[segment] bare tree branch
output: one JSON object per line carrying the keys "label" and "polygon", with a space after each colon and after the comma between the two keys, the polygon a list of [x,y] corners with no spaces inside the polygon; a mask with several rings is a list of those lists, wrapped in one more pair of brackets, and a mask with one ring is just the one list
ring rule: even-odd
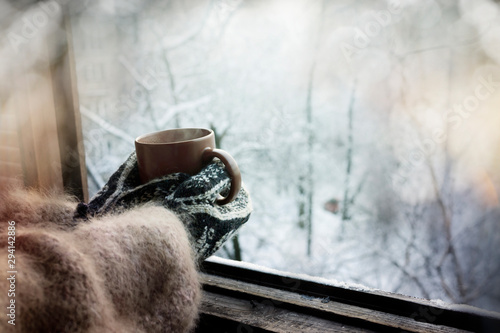
{"label": "bare tree branch", "polygon": [[424,285],[417,276],[412,274],[402,265],[401,265],[395,260],[389,257],[383,253],[378,251],[375,253],[382,258],[386,259],[392,265],[400,270],[403,274],[404,275],[415,283],[415,285],[419,288],[421,292],[424,297],[429,299],[430,295]]}
{"label": "bare tree branch", "polygon": [[198,26],[190,31],[186,34],[175,39],[175,40],[171,39],[168,45],[163,44],[164,51],[171,51],[176,49],[190,42],[196,38],[201,32],[205,26],[210,16],[211,11],[213,7],[213,0],[209,0],[203,18]]}
{"label": "bare tree branch", "polygon": [[350,219],[350,211],[349,213],[351,195],[349,194],[353,154],[353,116],[354,108],[356,97],[356,81],[354,81],[351,91],[351,95],[349,104],[348,109],[348,136],[347,140],[346,163],[346,169],[344,185],[344,192],[342,209],[341,216],[342,221],[340,238],[342,238],[344,234],[345,230],[345,221]]}
{"label": "bare tree branch", "polygon": [[80,110],[81,114],[98,125],[105,131],[126,142],[131,144],[136,140],[127,133],[111,124],[85,107],[80,104]]}

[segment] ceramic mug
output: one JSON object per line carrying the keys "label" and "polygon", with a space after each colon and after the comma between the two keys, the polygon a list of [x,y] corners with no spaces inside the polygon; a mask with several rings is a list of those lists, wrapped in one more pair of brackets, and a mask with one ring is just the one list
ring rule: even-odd
{"label": "ceramic mug", "polygon": [[181,129],[172,129],[146,134],[138,137],[135,141],[137,160],[141,182],[145,183],[153,179],[166,175],[179,172],[195,175],[215,157],[219,158],[224,164],[231,179],[231,186],[228,195],[224,198],[218,199],[217,203],[222,205],[231,202],[237,195],[241,187],[241,174],[237,164],[233,157],[225,151],[215,147],[215,136],[212,130],[200,128],[183,128]]}

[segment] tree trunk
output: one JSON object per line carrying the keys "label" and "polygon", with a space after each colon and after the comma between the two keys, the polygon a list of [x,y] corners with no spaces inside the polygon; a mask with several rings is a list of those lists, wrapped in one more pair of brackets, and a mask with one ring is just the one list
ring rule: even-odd
{"label": "tree trunk", "polygon": [[352,169],[353,145],[353,114],[355,101],[356,83],[354,81],[348,110],[348,133],[347,140],[346,163],[345,185],[344,192],[341,214],[341,231],[339,236],[340,240],[344,235],[345,229],[345,223],[351,218],[349,209],[351,204],[350,184]]}

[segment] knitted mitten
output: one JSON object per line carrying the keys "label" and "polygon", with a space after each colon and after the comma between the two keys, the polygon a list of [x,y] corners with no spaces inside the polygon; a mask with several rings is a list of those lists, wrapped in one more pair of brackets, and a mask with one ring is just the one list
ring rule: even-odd
{"label": "knitted mitten", "polygon": [[152,180],[145,184],[140,184],[136,155],[134,151],[129,157],[110,178],[103,188],[94,196],[88,204],[80,203],[75,214],[75,220],[86,219],[111,213],[119,212],[148,203],[160,205],[176,213],[186,227],[189,233],[199,260],[203,260],[217,251],[249,218],[252,208],[248,193],[243,185],[236,199],[225,205],[215,203],[220,194],[228,193],[231,181],[222,163],[217,160],[209,164],[199,173],[193,176],[182,173],[176,173]]}

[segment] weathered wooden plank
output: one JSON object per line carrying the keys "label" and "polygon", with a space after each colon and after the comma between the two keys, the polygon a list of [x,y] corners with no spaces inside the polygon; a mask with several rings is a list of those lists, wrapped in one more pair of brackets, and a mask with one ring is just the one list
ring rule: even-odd
{"label": "weathered wooden plank", "polygon": [[208,291],[204,291],[201,312],[213,316],[239,322],[236,328],[236,332],[252,332],[255,327],[271,332],[303,332],[310,333],[339,332],[350,332],[354,333],[361,332],[374,332],[366,329],[362,329],[309,315],[275,307],[271,302],[261,302],[251,301],[214,293]]}
{"label": "weathered wooden plank", "polygon": [[[359,290],[321,283],[316,281],[287,276],[275,271],[271,273],[240,266],[236,261],[234,265],[221,263],[207,259],[202,266],[202,270],[212,276],[224,277],[230,280],[248,283],[254,285],[284,291],[319,299],[326,299],[347,305],[355,306],[362,309],[389,314],[416,322],[429,323],[436,327],[447,327],[476,332],[500,332],[500,314],[482,310],[477,308],[456,307],[452,306],[444,307],[428,300],[376,290]],[[304,306],[304,312],[311,308]]]}
{"label": "weathered wooden plank", "polygon": [[[432,332],[442,333],[461,332],[469,332],[464,330],[417,321],[410,317],[401,316],[325,299],[302,295],[298,293],[257,285],[236,280],[202,273],[202,280],[205,290],[212,293],[208,295],[220,294],[216,296],[227,295],[233,295],[233,299],[245,299],[256,300],[267,305],[269,309],[283,313],[290,311],[315,317],[319,320],[330,320],[338,325],[342,323],[359,323],[359,329],[372,327],[377,331]],[[262,321],[262,326],[270,318],[257,314],[255,321]],[[218,308],[218,312],[226,312],[231,310]],[[236,313],[230,312],[233,316],[238,315],[238,310]],[[287,318],[284,314],[280,314],[283,318]],[[245,315],[241,320],[247,320]],[[228,302],[226,306],[232,306]]]}

